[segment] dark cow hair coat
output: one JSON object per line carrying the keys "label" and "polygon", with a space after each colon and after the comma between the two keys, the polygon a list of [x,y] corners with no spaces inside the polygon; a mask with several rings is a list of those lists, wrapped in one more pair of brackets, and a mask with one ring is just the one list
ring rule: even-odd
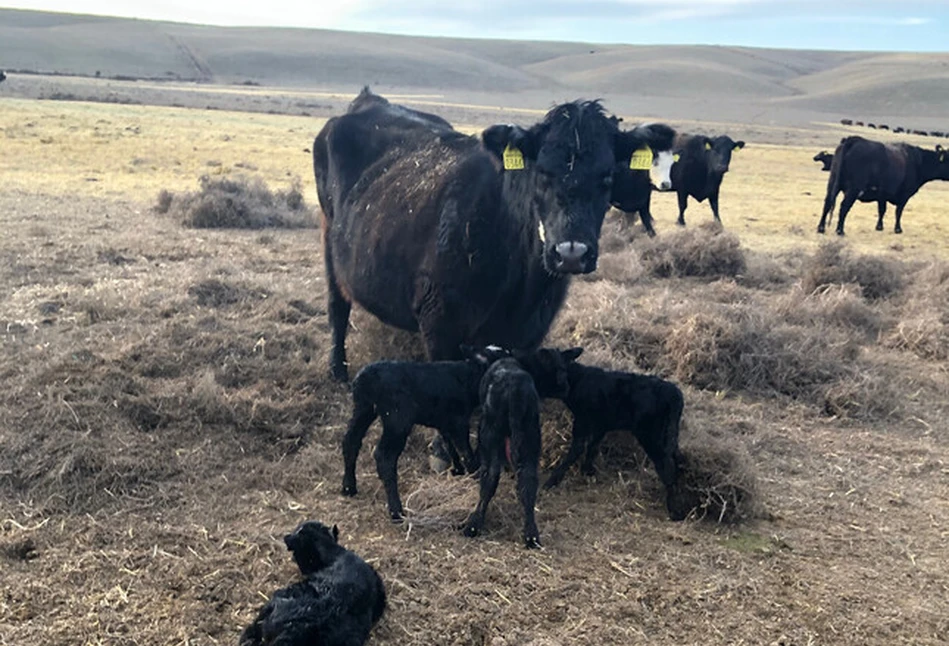
{"label": "dark cow hair coat", "polygon": [[684,226],[688,197],[692,197],[700,202],[708,199],[715,220],[720,222],[719,205],[719,196],[721,184],[725,174],[729,169],[732,153],[744,147],[745,141],[735,141],[725,135],[712,138],[702,135],[679,135],[675,145],[675,152],[681,157],[672,167],[672,187],[677,193],[679,212],[677,224]]}
{"label": "dark cow hair coat", "polygon": [[657,145],[648,127],[623,134],[597,101],[577,101],[554,107],[541,122],[526,129],[511,125],[494,125],[477,137],[464,136],[441,123],[385,101],[362,97],[346,114],[329,120],[314,141],[313,152],[317,191],[325,219],[323,228],[329,315],[333,336],[331,371],[337,379],[347,379],[345,339],[352,302],[356,302],[390,326],[420,331],[429,360],[458,358],[460,344],[495,345],[515,349],[534,349],[541,343],[564,300],[570,275],[596,270],[600,229],[609,204],[614,166],[644,144]]}
{"label": "dark cow hair coat", "polygon": [[882,231],[887,203],[895,204],[896,208],[894,233],[902,233],[901,218],[907,202],[926,183],[935,179],[949,180],[949,153],[938,144],[933,151],[904,143],[880,143],[857,136],[843,138],[834,153],[822,214],[818,227],[818,233],[823,233],[834,206],[838,194],[843,193],[836,230],[838,235],[843,235],[846,217],[856,201],[878,203],[878,216],[876,230]]}

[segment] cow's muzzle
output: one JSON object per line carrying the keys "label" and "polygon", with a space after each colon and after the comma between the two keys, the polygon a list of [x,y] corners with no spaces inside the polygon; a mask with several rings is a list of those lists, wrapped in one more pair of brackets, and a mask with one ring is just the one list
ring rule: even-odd
{"label": "cow's muzzle", "polygon": [[562,273],[586,273],[587,262],[590,249],[585,243],[574,241],[568,241],[557,244],[554,250],[555,269]]}

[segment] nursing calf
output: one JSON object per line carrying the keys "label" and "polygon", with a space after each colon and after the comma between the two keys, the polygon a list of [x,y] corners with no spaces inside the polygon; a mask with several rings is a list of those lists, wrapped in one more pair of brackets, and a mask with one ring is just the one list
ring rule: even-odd
{"label": "nursing calf", "polygon": [[478,464],[469,442],[470,416],[479,403],[479,386],[486,369],[495,360],[509,354],[499,348],[489,347],[482,350],[469,349],[467,359],[458,361],[416,362],[381,361],[370,364],[359,372],[352,383],[353,412],[342,445],[344,464],[342,493],[350,497],[357,493],[355,467],[363,439],[373,421],[378,417],[382,418],[382,433],[375,450],[377,472],[385,487],[389,514],[396,523],[404,517],[397,481],[397,463],[415,424],[436,428],[445,440],[456,474],[476,471]]}
{"label": "nursing calf", "polygon": [[564,401],[574,417],[572,442],[568,452],[554,470],[543,487],[547,490],[560,482],[571,465],[585,452],[580,471],[589,475],[595,474],[593,465],[600,443],[608,431],[625,430],[633,433],[652,462],[666,490],[666,503],[669,517],[674,520],[682,520],[690,509],[680,502],[677,489],[682,459],[678,444],[680,422],[684,405],[683,392],[674,384],[656,377],[632,373],[609,371],[594,367],[572,363],[567,366],[569,391]]}

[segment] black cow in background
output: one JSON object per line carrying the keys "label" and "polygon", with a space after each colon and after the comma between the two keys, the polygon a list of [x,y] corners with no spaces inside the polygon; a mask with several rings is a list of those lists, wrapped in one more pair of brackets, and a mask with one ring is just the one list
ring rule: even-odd
{"label": "black cow in background", "polygon": [[332,375],[346,380],[345,337],[353,301],[391,326],[421,332],[428,360],[457,358],[461,343],[529,350],[539,346],[564,300],[571,275],[595,271],[600,231],[610,201],[614,167],[645,145],[661,151],[662,141],[647,126],[623,133],[597,101],[576,101],[554,107],[541,122],[526,129],[511,125],[490,126],[479,138],[465,136],[381,99],[369,101],[364,97],[344,115],[330,119],[315,139],[313,153],[317,190],[324,217],[324,237],[329,319],[333,331]]}
{"label": "black cow in background", "polygon": [[655,236],[650,207],[653,188],[664,191],[671,189],[671,169],[675,159],[671,150],[676,133],[672,128],[664,124],[650,124],[646,126],[651,129],[660,145],[656,150],[647,148],[633,153],[630,160],[622,160],[616,164],[613,179],[611,204],[628,215],[638,212],[644,228],[649,236]]}
{"label": "black cow in background", "polygon": [[712,138],[702,135],[680,135],[675,142],[674,150],[680,157],[672,166],[672,187],[677,193],[679,212],[677,224],[685,226],[684,216],[689,195],[700,202],[708,199],[715,219],[720,222],[719,207],[719,192],[724,175],[729,169],[732,153],[744,147],[744,141],[735,141],[725,135]]}
{"label": "black cow in background", "polygon": [[6,77],[5,73],[1,70],[0,71],[0,82],[1,82],[5,81],[7,77]]}
{"label": "black cow in background", "polygon": [[836,233],[843,236],[846,216],[856,201],[878,203],[878,218],[876,230],[881,231],[887,202],[896,205],[894,233],[902,233],[901,216],[908,200],[926,183],[936,179],[949,180],[949,153],[938,144],[933,151],[904,143],[883,144],[857,136],[843,138],[834,154],[822,215],[818,227],[818,233],[824,233],[826,221],[833,210],[837,195],[843,191],[844,196],[840,206]]}
{"label": "black cow in background", "polygon": [[813,157],[813,161],[822,163],[821,171],[830,171],[833,158],[833,154],[826,151],[821,151]]}

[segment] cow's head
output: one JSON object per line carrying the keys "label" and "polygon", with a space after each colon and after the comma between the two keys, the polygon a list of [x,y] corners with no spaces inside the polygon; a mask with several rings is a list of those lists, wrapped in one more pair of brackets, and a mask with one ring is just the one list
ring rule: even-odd
{"label": "cow's head", "polygon": [[830,170],[833,158],[833,154],[827,151],[821,151],[813,157],[813,161],[822,163],[822,170],[826,171]]}
{"label": "cow's head", "polygon": [[562,351],[551,348],[541,348],[531,352],[521,351],[514,351],[514,357],[531,376],[540,397],[566,398],[569,394],[568,366],[575,361],[583,352],[583,348],[576,347]]}
{"label": "cow's head", "polygon": [[937,144],[935,148],[938,163],[937,178],[945,180],[949,180],[949,150],[945,149],[941,145]]}
{"label": "cow's head", "polygon": [[714,138],[703,137],[702,139],[706,154],[707,161],[710,172],[714,174],[725,174],[729,169],[732,154],[734,151],[742,149],[745,145],[744,141],[735,141],[726,135],[722,135]]}
{"label": "cow's head", "polygon": [[295,561],[304,576],[322,569],[331,564],[339,553],[338,538],[338,529],[335,524],[330,528],[317,521],[306,521],[298,526],[293,532],[284,536],[284,541],[288,550],[292,552]]}
{"label": "cow's head", "polygon": [[614,165],[623,159],[628,163],[632,152],[646,144],[649,127],[621,133],[616,118],[607,116],[597,101],[578,101],[557,106],[547,113],[543,121],[527,129],[511,125],[495,125],[482,132],[482,143],[497,159],[503,167],[505,185],[513,199],[521,201],[538,224],[536,234],[543,243],[543,261],[546,269],[553,274],[588,273],[597,269],[598,241],[603,220],[610,203]]}

